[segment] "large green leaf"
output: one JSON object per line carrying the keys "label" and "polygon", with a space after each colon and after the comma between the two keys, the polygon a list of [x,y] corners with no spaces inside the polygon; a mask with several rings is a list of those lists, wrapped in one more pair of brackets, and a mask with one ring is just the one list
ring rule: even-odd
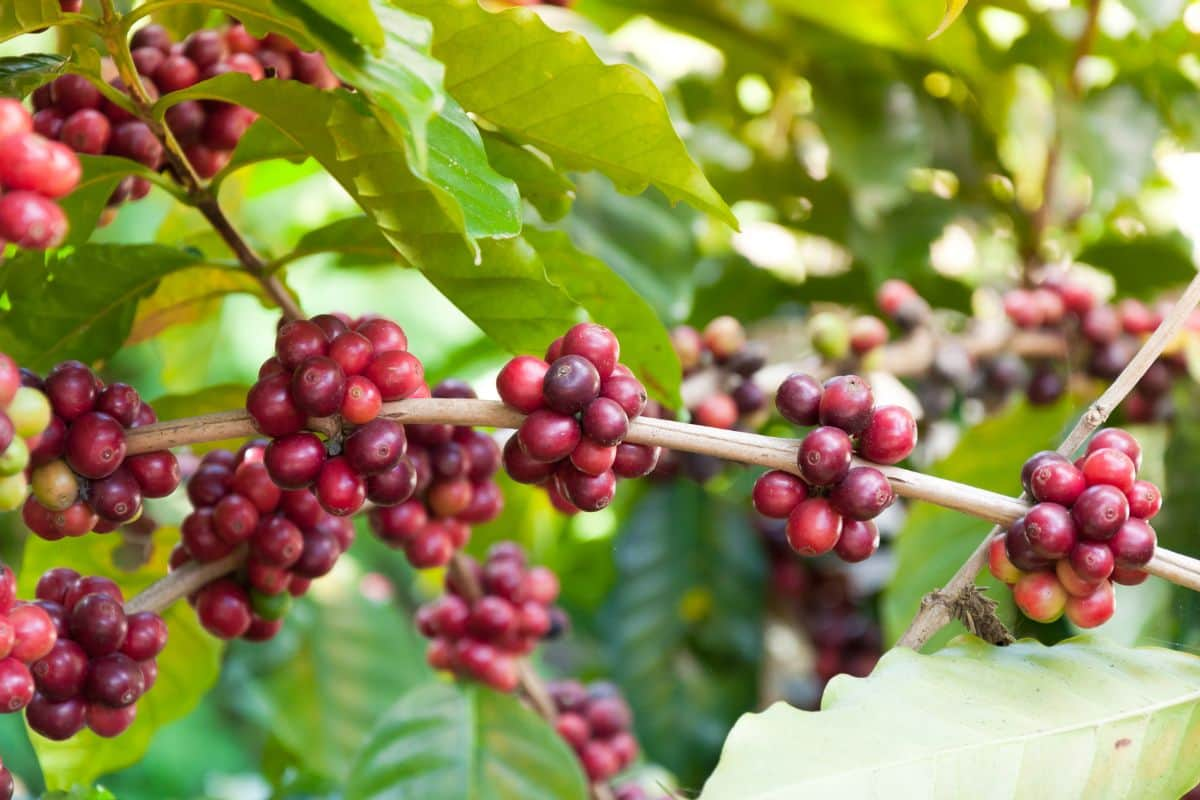
{"label": "large green leaf", "polygon": [[617,578],[600,618],[612,671],[634,710],[638,734],[652,760],[669,768],[687,785],[695,785],[712,768],[725,732],[740,713],[756,704],[763,604],[764,560],[743,508],[716,499],[690,481],[680,481],[648,492],[628,517],[616,543]]}
{"label": "large green leaf", "polygon": [[319,602],[301,602],[294,607],[281,634],[266,647],[256,644],[238,645],[238,655],[252,664],[253,676],[233,676],[239,692],[247,692],[251,714],[311,771],[343,781],[350,775],[351,761],[391,699],[432,680],[433,674],[424,661],[424,641],[416,632],[409,618],[396,607],[365,600],[352,585],[345,585],[322,592]]}
{"label": "large green leaf", "polygon": [[[222,645],[200,627],[193,610],[184,603],[176,603],[163,614],[169,629],[168,645],[158,659],[159,671],[156,685],[138,702],[137,719],[128,731],[114,739],[103,739],[87,730],[65,742],[54,742],[29,733],[49,789],[66,789],[76,784],[88,784],[103,775],[137,762],[149,748],[152,739],[162,727],[190,712],[217,679]],[[37,580],[48,569],[66,564],[85,575],[105,575],[117,581],[128,598],[166,573],[170,546],[178,536],[177,529],[161,528],[156,533],[152,560],[134,573],[122,571],[114,566],[113,551],[121,544],[121,537],[92,535],[50,543],[32,536],[27,544],[19,579],[19,595],[32,598]]]}
{"label": "large green leaf", "polygon": [[371,48],[382,48],[385,44],[385,32],[372,7],[371,0],[294,0],[302,3],[336,24]]}
{"label": "large green leaf", "polygon": [[[458,235],[456,228],[427,187],[407,170],[403,147],[388,133],[360,96],[340,91],[322,92],[297,82],[254,82],[244,75],[224,75],[170,96],[169,101],[187,98],[221,99],[246,105],[279,127],[324,166],[369,215],[407,264],[418,267],[433,284],[500,345],[516,352],[540,352],[548,342],[576,321],[577,306],[570,294],[548,277],[546,263],[531,242],[521,238],[481,240],[479,261]],[[455,126],[444,113],[431,127],[431,142],[437,142],[442,128]],[[471,169],[471,163],[445,156],[446,170]],[[588,299],[605,313],[604,296]],[[649,316],[641,324],[651,331],[658,323]],[[655,379],[668,385],[670,376]],[[470,125],[464,114],[460,122]]]}
{"label": "large green leaf", "polygon": [[937,800],[1031,798],[1178,798],[1200,779],[1200,658],[1160,649],[1123,649],[1086,636],[1049,647],[1028,640],[1000,649],[966,636],[951,647],[930,656],[900,648],[886,654],[869,678],[838,677],[827,687],[820,712],[803,712],[778,703],[763,713],[743,716],[730,734],[717,769],[702,791],[701,800],[761,800],[800,797],[813,800],[886,796]]}
{"label": "large green leaf", "polygon": [[[915,503],[896,544],[896,574],[883,593],[881,612],[886,641],[894,643],[917,612],[923,595],[944,585],[976,547],[991,525],[966,515],[924,503]],[[1024,461],[1037,450],[1054,448],[1071,409],[1065,403],[1050,409],[1035,409],[1021,403],[967,431],[951,455],[933,467],[930,473],[986,489],[1014,495],[1020,492],[1019,474]],[[1014,614],[1010,591],[985,571],[978,581],[989,588],[988,596],[1000,603],[1001,617],[1010,620]],[[956,621],[931,640],[929,647],[935,648],[963,629]]]}
{"label": "large green leaf", "polygon": [[645,383],[652,394],[670,407],[677,407],[681,370],[678,357],[662,324],[656,321],[654,310],[619,276],[598,259],[578,249],[564,232],[528,229],[524,236],[537,250],[545,266],[548,279],[562,287],[575,302],[588,310],[594,320],[611,328],[622,342],[621,358]]}
{"label": "large green leaf", "polygon": [[437,684],[417,689],[402,698],[388,710],[353,763],[345,793],[345,800],[586,800],[588,793],[581,769],[567,745],[547,723],[513,697],[481,687]]}
{"label": "large green leaf", "polygon": [[39,370],[71,357],[87,362],[110,357],[122,345],[131,330],[139,300],[152,294],[163,278],[176,271],[201,264],[201,260],[191,253],[159,245],[85,245],[72,251],[20,253],[0,267],[0,275],[9,303],[0,313],[0,348],[25,366]]}
{"label": "large green leaf", "polygon": [[344,260],[355,265],[363,265],[381,263],[395,263],[399,256],[380,230],[377,225],[368,218],[360,216],[339,220],[312,230],[301,237],[287,257],[289,261],[320,253],[336,253],[343,256]]}
{"label": "large green leaf", "polygon": [[80,182],[74,191],[59,202],[68,218],[70,227],[66,244],[79,246],[85,244],[95,230],[101,215],[107,206],[108,200],[122,179],[131,175],[155,180],[160,187],[164,184],[157,175],[140,164],[129,159],[112,156],[96,156],[81,154],[79,158],[83,170]]}
{"label": "large green leaf", "polygon": [[499,128],[515,140],[534,145],[567,168],[600,170],[626,193],[638,193],[653,184],[674,201],[683,200],[736,226],[735,218],[689,155],[674,129],[661,94],[645,75],[626,65],[605,65],[580,34],[552,30],[530,9],[510,9],[497,14],[483,10],[475,0],[395,0],[405,7],[434,21],[434,55],[446,64],[446,89],[470,111]]}
{"label": "large green leaf", "polygon": [[21,34],[42,29],[61,20],[63,16],[58,0],[5,0],[0,6],[0,43]]}
{"label": "large green leaf", "polygon": [[1158,235],[1146,235],[1129,239],[1109,236],[1086,247],[1076,256],[1076,260],[1104,269],[1114,277],[1120,294],[1153,297],[1164,289],[1186,283],[1196,275],[1196,265],[1192,258],[1190,241],[1179,233]]}
{"label": "large green leaf", "polygon": [[523,198],[531,203],[545,221],[554,221],[566,215],[571,207],[574,196],[574,184],[542,156],[529,148],[518,145],[493,132],[484,132],[484,142],[490,163],[499,173],[515,181]]}
{"label": "large green leaf", "polygon": [[0,58],[0,96],[9,97],[24,97],[35,89],[61,74],[67,62],[62,56],[34,53],[30,53],[22,56]]}

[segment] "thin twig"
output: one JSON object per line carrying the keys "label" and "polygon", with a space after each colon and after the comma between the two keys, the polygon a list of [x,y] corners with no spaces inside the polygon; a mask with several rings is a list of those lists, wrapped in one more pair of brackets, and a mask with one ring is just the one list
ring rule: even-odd
{"label": "thin twig", "polygon": [[[1182,330],[1188,317],[1200,301],[1200,272],[1193,279],[1159,327],[1147,340],[1114,382],[1088,409],[1057,450],[1065,455],[1073,454],[1104,421],[1137,384],[1166,347]],[[944,601],[925,604],[897,645],[919,650],[933,635],[950,621],[950,605]],[[957,598],[972,585],[976,576],[985,566],[990,538],[1001,530],[994,528],[938,594],[947,598]],[[1196,588],[1177,562],[1172,563],[1173,553],[1164,560],[1164,550],[1160,547],[1154,560],[1146,571],[1190,588]]]}

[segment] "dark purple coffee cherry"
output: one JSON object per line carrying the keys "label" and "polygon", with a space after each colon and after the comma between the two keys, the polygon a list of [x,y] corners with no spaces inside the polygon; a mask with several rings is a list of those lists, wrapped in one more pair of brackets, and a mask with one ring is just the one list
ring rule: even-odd
{"label": "dark purple coffee cherry", "polygon": [[812,430],[801,443],[798,456],[798,463],[802,476],[811,484],[818,486],[830,486],[842,480],[850,470],[852,454],[852,443],[848,434],[841,427],[825,426]]}
{"label": "dark purple coffee cherry", "polygon": [[819,407],[819,417],[822,425],[837,427],[850,434],[857,434],[866,428],[870,421],[874,403],[874,399],[870,386],[858,375],[844,375],[829,379],[825,384]]}
{"label": "dark purple coffee cherry", "polygon": [[122,653],[114,653],[95,659],[91,662],[85,688],[85,693],[88,699],[114,708],[123,708],[136,702],[145,691],[144,675],[137,663]]}
{"label": "dark purple coffee cherry", "polygon": [[818,424],[820,403],[824,391],[817,379],[810,375],[797,373],[790,376],[781,384],[776,394],[776,406],[780,414],[788,421],[801,426],[810,426]]}
{"label": "dark purple coffee cherry", "polygon": [[403,426],[393,420],[382,418],[377,418],[355,430],[344,442],[344,455],[351,468],[362,475],[376,475],[392,469],[406,453],[406,438]]}
{"label": "dark purple coffee cherry", "polygon": [[894,501],[895,495],[890,483],[881,471],[871,467],[857,467],[851,469],[841,481],[834,486],[830,493],[829,498],[834,509],[845,518],[862,521],[874,519]]}
{"label": "dark purple coffee cherry", "polygon": [[71,637],[93,658],[117,652],[124,642],[128,629],[126,617],[121,603],[112,597],[100,594],[89,594],[81,599],[70,612],[68,623]]}
{"label": "dark purple coffee cherry", "polygon": [[1079,536],[1096,541],[1107,541],[1115,535],[1129,518],[1129,505],[1126,496],[1118,488],[1108,485],[1096,485],[1087,488],[1079,497],[1071,510],[1071,514],[1078,528]]}
{"label": "dark purple coffee cherry", "polygon": [[599,397],[588,404],[583,413],[581,420],[584,434],[596,443],[607,446],[612,446],[620,443],[628,433],[629,425],[629,417],[619,403],[606,397]]}
{"label": "dark purple coffee cherry", "polygon": [[548,407],[563,414],[574,414],[580,412],[600,394],[600,375],[596,368],[588,359],[578,355],[566,355],[553,362],[547,372],[543,382],[543,397]]}

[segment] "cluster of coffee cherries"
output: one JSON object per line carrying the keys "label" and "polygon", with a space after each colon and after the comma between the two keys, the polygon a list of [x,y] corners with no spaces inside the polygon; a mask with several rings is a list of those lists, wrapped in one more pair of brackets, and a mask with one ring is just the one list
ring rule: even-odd
{"label": "cluster of coffee cherries", "polygon": [[781,415],[795,425],[816,426],[802,441],[797,458],[799,476],[777,469],[759,477],[753,491],[753,506],[766,517],[787,520],[786,535],[791,545],[800,555],[815,556],[834,551],[845,561],[856,562],[867,559],[878,547],[880,533],[872,520],[893,503],[895,496],[888,479],[875,467],[851,465],[854,452],[875,463],[894,464],[909,456],[915,446],[917,434],[914,418],[902,406],[875,406],[870,385],[857,375],[831,377],[824,385],[811,376],[797,373],[788,377],[777,390],[776,405]]}
{"label": "cluster of coffee cherries", "polygon": [[888,342],[890,334],[887,324],[877,317],[870,315],[849,316],[838,311],[821,311],[812,315],[808,323],[808,327],[814,350],[827,361],[839,362],[852,356],[858,359],[864,359]]}
{"label": "cluster of coffee cherries", "polygon": [[573,679],[553,683],[547,688],[557,711],[555,730],[575,751],[590,782],[598,783],[607,782],[634,762],[639,752],[639,746],[632,732],[632,711],[615,686],[604,681],[585,687]]}
{"label": "cluster of coffee cherries", "polygon": [[125,613],[120,587],[105,577],[83,576],[68,568],[54,568],[39,578],[34,603],[16,603],[14,579],[6,566],[0,573],[0,607],[7,607],[7,615],[0,623],[0,649],[7,653],[0,661],[0,709],[8,713],[23,709],[30,728],[46,738],[65,741],[87,727],[100,736],[113,737],[127,730],[136,717],[136,703],[153,685],[157,676],[156,658],[167,643],[168,628],[161,618],[152,612]]}
{"label": "cluster of coffee cherries", "polygon": [[221,559],[244,545],[249,555],[239,571],[210,583],[189,599],[207,631],[222,639],[244,638],[255,642],[271,639],[280,629],[293,597],[302,596],[312,580],[328,574],[355,538],[351,520],[327,513],[310,491],[282,489],[273,482],[264,463],[269,446],[263,441],[251,441],[236,452],[216,449],[205,454],[186,487],[194,509],[181,524],[181,541],[169,560],[173,570],[191,561],[204,563]]}
{"label": "cluster of coffee cherries", "polygon": [[1099,432],[1088,444],[1087,453],[1074,463],[1052,450],[1035,454],[1022,468],[1022,484],[1036,504],[990,545],[989,566],[994,576],[1011,585],[1016,603],[1026,616],[1040,622],[1050,622],[1065,614],[1078,627],[1093,628],[1110,619],[1115,609],[1114,583],[1135,585],[1147,579],[1142,568],[1152,559],[1158,541],[1149,521],[1161,509],[1162,495],[1153,483],[1136,479],[1141,460],[1141,447],[1127,431],[1111,428]]}
{"label": "cluster of coffee cherries", "polygon": [[760,518],[756,524],[764,538],[770,565],[770,585],[773,607],[797,622],[810,641],[815,652],[812,674],[799,681],[788,681],[784,698],[793,705],[806,710],[817,710],[826,684],[836,675],[844,673],[863,678],[871,672],[882,653],[882,630],[869,609],[871,598],[852,582],[844,566],[836,561],[798,559],[788,543],[784,521]]}
{"label": "cluster of coffee cherries", "polygon": [[726,429],[734,428],[742,419],[758,413],[768,406],[767,394],[754,381],[754,376],[765,364],[765,353],[752,342],[748,342],[746,330],[736,318],[727,315],[715,318],[707,324],[702,332],[688,325],[677,326],[671,332],[671,340],[686,377],[704,369],[713,370],[716,377],[714,391],[696,402],[689,410],[692,421],[705,426]]}
{"label": "cluster of coffee cherries", "polygon": [[558,577],[546,567],[529,567],[524,551],[512,542],[501,542],[491,548],[483,565],[472,559],[463,559],[464,575],[447,574],[445,582],[446,594],[418,610],[417,621],[419,631],[431,640],[427,650],[427,660],[435,669],[452,671],[461,677],[473,679],[504,692],[514,691],[520,681],[518,660],[532,651],[542,639],[557,635],[563,624],[555,619],[560,613],[553,606],[559,591]]}
{"label": "cluster of coffee cherries", "polygon": [[76,360],[58,363],[42,381],[28,371],[22,373],[26,384],[45,393],[53,412],[50,422],[29,453],[31,492],[21,511],[28,527],[39,536],[50,541],[94,531],[104,534],[138,518],[143,508],[143,498],[168,497],[181,482],[180,467],[174,455],[165,450],[126,457],[125,430],[156,422],[155,413],[132,386],[118,382],[107,385],[87,366]]}
{"label": "cluster of coffee cherries", "polygon": [[[1167,300],[1153,307],[1135,298],[1126,298],[1114,304],[1101,303],[1090,288],[1064,274],[1055,274],[1048,277],[1033,289],[1012,289],[1004,295],[1004,306],[1007,316],[1016,327],[1029,330],[1059,330],[1072,336],[1084,350],[1082,357],[1091,376],[1110,381],[1116,378],[1135,355],[1143,340],[1159,327],[1170,304]],[[1186,373],[1186,362],[1177,346],[1158,359],[1149,369],[1123,404],[1124,413],[1132,421],[1144,422],[1168,418],[1171,412],[1170,388],[1177,377]],[[1200,325],[1200,316],[1193,315],[1187,326],[1193,333]]]}
{"label": "cluster of coffee cherries", "polygon": [[[406,427],[409,442],[407,459],[415,474],[415,489],[410,499],[394,505],[373,507],[368,515],[373,532],[390,547],[403,549],[411,564],[419,569],[443,566],[469,541],[471,525],[484,523],[496,518],[503,508],[503,495],[493,477],[500,467],[500,449],[493,437],[472,427],[437,424],[411,424]],[[467,383],[451,379],[433,387],[432,396],[442,398],[475,398],[475,393]]]}
{"label": "cluster of coffee cherries", "polygon": [[11,357],[0,352],[0,511],[13,511],[20,507],[27,497],[29,480],[27,474],[32,451],[40,445],[43,434],[51,421],[52,413],[50,405],[44,394],[35,388],[22,385],[23,373]]}
{"label": "cluster of coffee cherries", "polygon": [[508,361],[495,381],[502,401],[527,416],[503,449],[503,462],[508,475],[520,483],[545,485],[555,506],[564,512],[597,511],[606,507],[615,496],[616,478],[642,478],[655,468],[662,449],[625,442],[630,422],[647,408],[646,390],[627,367],[619,363],[619,344],[615,335],[605,327],[591,323],[579,323],[550,345],[545,360],[523,354]]}
{"label": "cluster of coffee cherries", "polygon": [[[403,425],[379,416],[382,402],[428,395],[422,362],[407,350],[407,338],[401,326],[389,320],[372,316],[353,321],[345,315],[323,314],[310,319],[284,322],[277,332],[275,354],[262,365],[258,380],[247,395],[246,406],[259,431],[273,439],[266,452],[265,466],[277,486],[290,490],[311,489],[322,507],[331,514],[346,516],[358,511],[367,499],[378,505],[394,505],[412,497],[417,474],[405,456],[407,439]],[[353,428],[340,442],[336,436],[327,441],[307,430],[309,418],[336,417]]]}
{"label": "cluster of coffee cherries", "polygon": [[18,100],[0,97],[0,224],[0,252],[8,241],[22,248],[41,250],[57,247],[65,240],[68,229],[68,219],[55,200],[69,194],[78,185],[82,172],[79,160],[70,148],[51,140],[35,129],[35,120]]}
{"label": "cluster of coffee cherries", "polygon": [[[134,65],[148,94],[154,99],[224,73],[241,71],[258,81],[268,76],[301,81],[325,89],[340,86],[321,53],[300,51],[292,41],[273,33],[261,40],[251,35],[239,24],[223,28],[198,30],[177,44],[163,26],[147,25],[134,33],[130,43]],[[34,124],[42,136],[59,141],[78,153],[125,157],[156,171],[163,166],[163,146],[150,127],[104,96],[90,80],[78,74],[64,75],[33,93]],[[166,111],[165,122],[182,146],[191,165],[202,178],[211,177],[227,164],[234,149],[257,115],[247,108],[221,101],[188,101],[176,104]],[[151,184],[143,178],[132,176],[123,180],[109,200],[109,206],[146,196]],[[119,78],[110,83],[122,93],[129,90]]]}

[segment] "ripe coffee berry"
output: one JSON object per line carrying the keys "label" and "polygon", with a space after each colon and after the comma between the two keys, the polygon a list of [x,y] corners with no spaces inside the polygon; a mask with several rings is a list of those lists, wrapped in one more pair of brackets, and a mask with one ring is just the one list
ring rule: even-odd
{"label": "ripe coffee berry", "polygon": [[850,434],[857,434],[863,431],[869,424],[874,403],[873,395],[869,386],[862,378],[854,375],[837,376],[826,381],[819,405],[819,418],[822,425],[838,427]]}
{"label": "ripe coffee berry", "polygon": [[796,506],[788,517],[786,531],[788,542],[797,553],[806,556],[817,556],[831,551],[836,544],[842,531],[843,519],[833,508],[829,501],[823,498],[809,498]]}
{"label": "ripe coffee berry", "polygon": [[843,479],[834,486],[829,495],[829,499],[834,509],[845,518],[861,521],[873,519],[893,503],[895,496],[891,486],[887,479],[879,470],[869,467],[858,467],[850,470]]}
{"label": "ripe coffee berry", "polygon": [[873,409],[866,427],[861,434],[858,445],[858,452],[866,459],[885,464],[894,464],[908,457],[915,447],[917,440],[917,428],[912,415],[904,408],[897,406],[882,406]]}
{"label": "ripe coffee berry", "polygon": [[753,489],[753,503],[757,511],[765,516],[780,519],[786,519],[793,509],[808,497],[807,485],[794,475],[778,470],[772,470],[760,476]]}
{"label": "ripe coffee berry", "polygon": [[873,521],[844,518],[842,530],[834,549],[837,555],[844,561],[848,563],[856,563],[866,560],[877,550],[880,542],[879,530]]}
{"label": "ripe coffee berry", "polygon": [[823,393],[823,387],[813,376],[798,373],[790,376],[781,384],[776,394],[776,406],[780,414],[788,421],[801,426],[810,426],[818,424],[820,403]]}
{"label": "ripe coffee berry", "polygon": [[1077,532],[1070,513],[1062,506],[1051,503],[1038,503],[1025,515],[1025,535],[1034,553],[1039,557],[1052,560],[1063,558],[1069,554],[1077,539]]}
{"label": "ripe coffee berry", "polygon": [[1101,485],[1114,486],[1125,494],[1131,491],[1136,477],[1136,468],[1133,461],[1124,453],[1114,448],[1098,448],[1090,451],[1083,461],[1081,470],[1088,486]]}
{"label": "ripe coffee berry", "polygon": [[850,469],[853,447],[850,438],[844,430],[829,425],[814,430],[805,437],[801,444],[798,455],[798,466],[803,477],[811,484],[818,486],[828,486],[839,482],[846,476]]}
{"label": "ripe coffee berry", "polygon": [[1072,516],[1079,529],[1079,534],[1086,538],[1098,541],[1105,541],[1112,538],[1129,517],[1129,505],[1126,496],[1117,487],[1106,485],[1094,485],[1086,489],[1080,496],[1072,508]]}

